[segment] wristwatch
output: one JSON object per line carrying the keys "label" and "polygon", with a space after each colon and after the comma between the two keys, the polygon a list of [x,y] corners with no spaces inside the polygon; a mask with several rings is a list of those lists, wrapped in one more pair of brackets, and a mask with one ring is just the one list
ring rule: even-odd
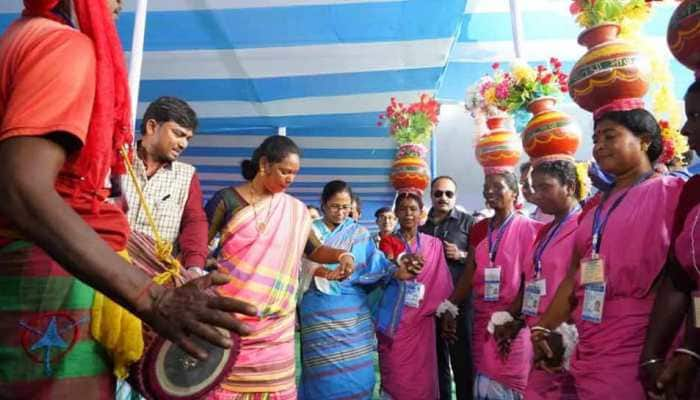
{"label": "wristwatch", "polygon": [[466,263],[467,254],[468,253],[464,251],[460,251],[460,255],[459,262],[462,263]]}

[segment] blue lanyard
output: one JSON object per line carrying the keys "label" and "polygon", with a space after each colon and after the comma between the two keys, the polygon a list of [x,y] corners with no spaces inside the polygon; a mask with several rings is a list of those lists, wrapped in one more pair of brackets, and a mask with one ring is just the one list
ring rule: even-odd
{"label": "blue lanyard", "polygon": [[560,228],[575,214],[580,210],[580,206],[577,206],[570,210],[566,216],[554,226],[550,228],[545,239],[545,240],[539,242],[536,248],[533,259],[533,263],[535,268],[536,278],[538,279],[540,276],[542,268],[541,265],[541,259],[546,248],[549,244],[552,239],[556,236]]}
{"label": "blue lanyard", "polygon": [[416,250],[414,251],[412,250],[410,245],[404,237],[400,231],[399,230],[398,235],[399,237],[402,241],[404,245],[406,252],[410,254],[416,254],[420,252],[421,246],[420,238],[420,234],[421,233],[417,232],[416,237]]}
{"label": "blue lanyard", "polygon": [[490,222],[488,228],[488,239],[489,259],[492,266],[495,261],[499,246],[502,239],[508,227],[514,218],[515,213],[511,212],[498,229],[498,235],[495,242],[494,242],[492,237],[494,221],[493,218]]}
{"label": "blue lanyard", "polygon": [[617,198],[603,219],[601,219],[602,210],[610,192],[607,192],[603,197],[600,203],[597,207],[594,214],[594,219],[592,229],[592,256],[595,257],[599,254],[602,243],[602,236],[610,216],[626,197],[632,189],[652,176],[654,172],[649,172],[643,176],[629,188],[620,196]]}

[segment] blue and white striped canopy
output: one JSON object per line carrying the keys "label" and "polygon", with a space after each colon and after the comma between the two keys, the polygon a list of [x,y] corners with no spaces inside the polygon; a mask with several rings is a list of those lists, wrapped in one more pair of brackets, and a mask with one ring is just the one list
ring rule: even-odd
{"label": "blue and white striped canopy", "polygon": [[[323,184],[338,177],[349,181],[366,203],[365,217],[378,206],[390,203],[394,194],[387,180],[395,145],[384,128],[376,126],[377,118],[393,95],[403,102],[414,101],[422,91],[434,94],[444,103],[461,103],[466,88],[489,70],[492,62],[508,62],[515,57],[508,0],[150,0],[148,4],[147,24],[139,109],[141,114],[148,102],[162,95],[179,96],[192,104],[201,118],[201,129],[183,158],[197,166],[206,196],[222,187],[241,182],[239,164],[265,136],[277,134],[280,127],[304,149],[301,175],[291,191],[304,201],[316,204]],[[523,22],[523,55],[528,61],[543,62],[553,55],[563,60],[567,71],[584,50],[575,41],[580,30],[568,12],[569,0],[518,0]],[[665,30],[674,4],[658,6],[645,31],[665,49]],[[127,0],[118,24],[125,49],[130,50],[136,0]],[[0,30],[5,28],[21,8],[20,0],[7,0],[0,4]],[[692,76],[673,60],[676,93],[680,99]]]}

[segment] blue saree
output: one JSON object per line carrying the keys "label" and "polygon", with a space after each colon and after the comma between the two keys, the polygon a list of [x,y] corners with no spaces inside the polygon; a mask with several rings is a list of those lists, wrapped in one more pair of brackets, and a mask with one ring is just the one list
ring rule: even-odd
{"label": "blue saree", "polygon": [[[368,295],[371,290],[390,281],[396,268],[376,247],[368,231],[350,219],[343,223],[331,231],[322,220],[313,221],[312,227],[325,245],[350,251],[355,258],[355,271],[347,280],[339,282],[331,282],[317,277],[308,279],[308,289],[303,295],[299,309],[301,326],[302,370],[299,399],[371,399],[375,381],[374,361],[376,352],[375,330],[368,304]],[[319,266],[304,260],[304,271],[307,277],[313,276],[313,270]],[[324,265],[333,271],[338,265]]]}

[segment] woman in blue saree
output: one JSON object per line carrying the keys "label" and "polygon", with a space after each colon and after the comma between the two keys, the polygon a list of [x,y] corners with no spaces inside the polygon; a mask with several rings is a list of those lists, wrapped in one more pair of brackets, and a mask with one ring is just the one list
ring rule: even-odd
{"label": "woman in blue saree", "polygon": [[325,186],[322,195],[323,218],[313,221],[312,228],[323,243],[349,252],[355,257],[355,270],[348,279],[341,281],[331,281],[325,278],[333,275],[337,265],[318,265],[305,260],[303,264],[302,281],[303,296],[299,307],[301,327],[302,372],[299,394],[300,399],[371,399],[375,381],[374,363],[376,351],[375,330],[367,299],[370,291],[379,285],[385,284],[392,279],[411,279],[415,276],[407,268],[394,266],[376,247],[369,232],[350,218],[352,190],[344,181],[332,181]]}

